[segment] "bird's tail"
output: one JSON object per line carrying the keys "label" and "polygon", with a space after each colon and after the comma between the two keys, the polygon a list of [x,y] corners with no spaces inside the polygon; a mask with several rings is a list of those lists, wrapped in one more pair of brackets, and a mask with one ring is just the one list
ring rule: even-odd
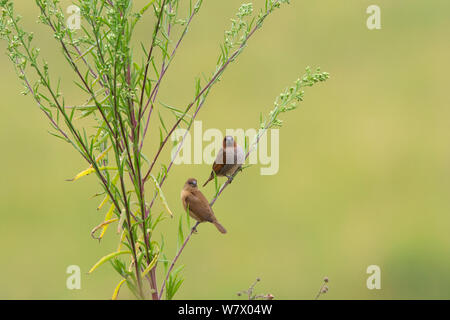
{"label": "bird's tail", "polygon": [[207,181],[203,184],[203,187],[205,187],[210,181],[214,179],[214,174],[211,174],[211,175]]}
{"label": "bird's tail", "polygon": [[225,228],[216,220],[217,221],[212,222],[216,227],[219,231],[220,232],[223,234],[226,234],[227,232]]}

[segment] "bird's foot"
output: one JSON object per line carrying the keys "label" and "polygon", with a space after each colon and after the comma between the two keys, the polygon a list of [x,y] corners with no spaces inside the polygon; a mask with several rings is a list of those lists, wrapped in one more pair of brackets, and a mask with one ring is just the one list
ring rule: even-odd
{"label": "bird's foot", "polygon": [[198,234],[198,231],[196,227],[194,226],[192,229],[192,233],[194,234]]}
{"label": "bird's foot", "polygon": [[232,176],[227,175],[226,176],[228,179],[229,184],[231,184],[234,178],[234,176],[230,175]]}

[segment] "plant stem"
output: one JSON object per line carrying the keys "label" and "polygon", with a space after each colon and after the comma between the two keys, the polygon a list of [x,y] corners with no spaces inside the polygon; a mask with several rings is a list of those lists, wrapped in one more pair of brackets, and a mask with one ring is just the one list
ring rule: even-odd
{"label": "plant stem", "polygon": [[159,15],[154,29],[151,46],[148,54],[145,71],[144,74],[144,78],[141,91],[141,95],[140,99],[138,117],[138,122],[140,122],[142,115],[143,102],[144,98],[145,91],[150,63],[152,56],[153,50],[155,46],[157,36],[161,23],[162,16],[164,11],[166,0],[163,0],[162,6],[161,6]]}

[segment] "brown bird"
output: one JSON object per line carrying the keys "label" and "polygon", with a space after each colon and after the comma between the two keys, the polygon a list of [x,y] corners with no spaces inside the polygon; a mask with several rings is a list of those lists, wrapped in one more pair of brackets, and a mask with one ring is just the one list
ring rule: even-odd
{"label": "brown bird", "polygon": [[209,204],[209,202],[198,188],[196,179],[191,178],[187,180],[181,193],[181,199],[185,210],[189,210],[189,215],[194,219],[200,223],[205,222],[210,222],[214,224],[220,232],[224,234],[228,231],[220,224],[215,216],[213,211]]}
{"label": "brown bird", "polygon": [[236,171],[240,169],[245,161],[245,155],[242,147],[237,144],[231,136],[226,136],[223,141],[223,147],[219,150],[212,168],[212,171],[208,180],[204,183],[203,188],[208,184],[208,182],[214,179],[214,175],[221,176],[226,176],[231,182]]}

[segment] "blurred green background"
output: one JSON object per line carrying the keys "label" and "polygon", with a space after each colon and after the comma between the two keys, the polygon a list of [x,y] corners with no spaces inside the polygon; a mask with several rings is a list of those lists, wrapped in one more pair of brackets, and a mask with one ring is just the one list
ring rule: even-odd
{"label": "blurred green background", "polygon": [[[202,225],[182,256],[185,281],[176,298],[197,299],[234,299],[238,291],[248,288],[257,276],[262,278],[256,293],[272,293],[277,299],[309,299],[315,296],[325,275],[330,278],[330,290],[323,299],[359,299],[450,298],[450,166],[450,98],[447,78],[450,71],[450,2],[441,0],[313,1],[296,0],[274,13],[214,89],[200,115],[204,128],[255,128],[258,124],[260,112],[268,113],[277,94],[303,73],[306,66],[319,67],[331,74],[331,80],[309,90],[300,109],[289,115],[280,133],[280,170],[276,176],[260,176],[258,165],[247,170],[227,189],[215,206],[215,213],[230,233],[222,237],[213,226]],[[90,199],[99,189],[94,176],[72,183],[64,181],[87,167],[79,155],[68,146],[46,133],[50,126],[31,98],[20,95],[21,86],[7,57],[0,57],[1,79],[0,156],[0,248],[0,299],[109,299],[119,278],[108,264],[89,276],[85,274],[100,257],[116,249],[117,236],[111,230],[101,244],[91,239],[89,231],[103,219],[104,212],[97,213],[98,199]],[[161,101],[184,107],[193,97],[195,76],[213,71],[223,36],[241,1],[207,1],[193,24],[161,89]],[[14,1],[26,27],[35,31],[37,42],[54,71],[66,77],[66,100],[80,100],[55,41],[43,26],[36,24],[37,11],[33,1]],[[178,193],[188,176],[203,180],[209,175],[210,165],[175,166],[163,189],[177,217],[183,213]],[[66,267],[74,264],[80,266],[83,273],[81,290],[66,290]],[[366,7],[377,3],[381,8],[382,29],[370,31],[366,26]],[[161,230],[167,234],[167,253],[171,258],[175,252],[177,220],[165,220]],[[373,264],[381,266],[381,290],[368,290],[366,268]],[[152,22],[145,19],[138,36],[148,37]],[[211,185],[205,192],[210,198],[214,190]],[[155,148],[150,144],[146,152],[151,155]],[[121,298],[131,297],[125,289]],[[145,1],[134,1],[138,8]],[[3,53],[6,45],[1,42],[0,48]],[[257,8],[264,2],[254,1]]]}

